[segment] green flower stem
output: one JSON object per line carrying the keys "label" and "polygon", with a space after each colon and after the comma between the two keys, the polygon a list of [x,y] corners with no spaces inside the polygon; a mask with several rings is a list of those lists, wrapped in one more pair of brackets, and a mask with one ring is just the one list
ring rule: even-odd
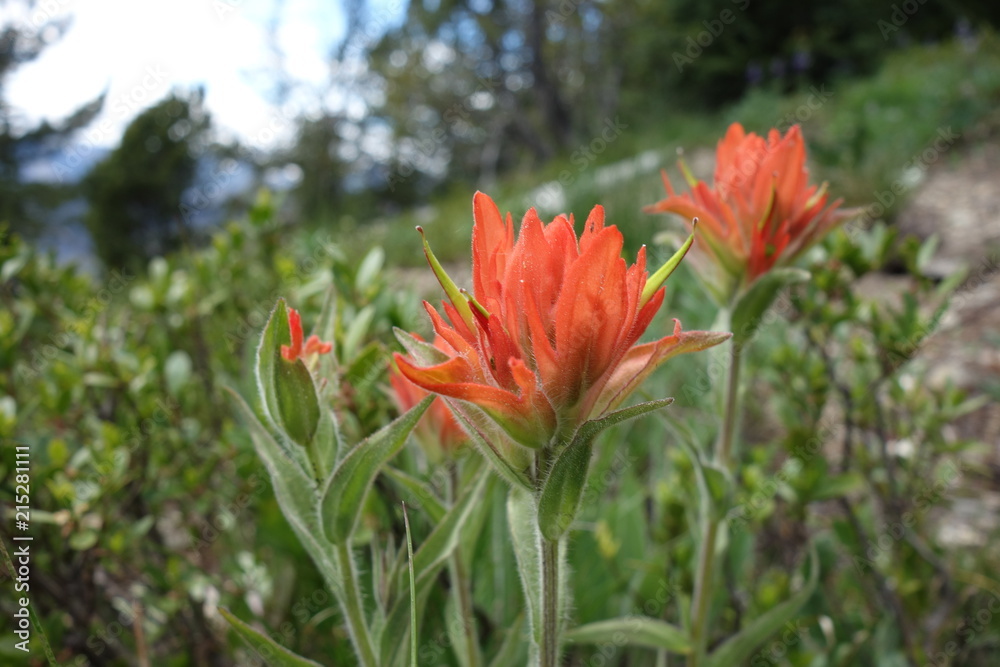
{"label": "green flower stem", "polygon": [[707,626],[708,610],[711,600],[711,592],[714,567],[714,556],[718,527],[718,523],[711,518],[711,513],[706,513],[707,520],[703,530],[703,537],[699,554],[699,560],[696,575],[694,596],[692,604],[691,618],[692,625],[691,634],[694,651],[690,659],[690,667],[696,667],[703,662],[707,644]]}
{"label": "green flower stem", "polygon": [[362,603],[361,594],[358,584],[359,579],[354,564],[349,543],[342,542],[336,545],[336,554],[343,584],[343,588],[339,592],[340,604],[344,611],[349,630],[361,667],[378,667],[378,662],[370,632],[365,616]]}
{"label": "green flower stem", "polygon": [[717,444],[716,458],[718,463],[728,470],[731,464],[732,447],[735,429],[739,416],[739,390],[740,374],[742,363],[742,345],[734,343],[729,371],[725,411],[722,434]]}
{"label": "green flower stem", "polygon": [[[453,589],[465,636],[467,652],[466,659],[466,667],[482,667],[482,657],[475,626],[475,619],[471,593],[471,582],[466,571],[459,544],[454,550],[451,557],[451,572],[453,583]],[[449,463],[449,502],[454,503],[459,494],[459,476],[457,464],[453,461]]]}
{"label": "green flower stem", "polygon": [[[708,638],[708,613],[712,597],[716,544],[721,520],[716,520],[716,512],[702,511],[702,540],[697,568],[691,614],[691,633],[694,650],[689,663],[690,667],[697,667],[704,662]],[[739,415],[739,393],[740,373],[742,362],[742,346],[734,343],[730,360],[722,429],[716,445],[715,458],[717,463],[728,471],[731,465],[734,434]]]}
{"label": "green flower stem", "polygon": [[560,642],[559,632],[560,628],[559,617],[560,598],[559,555],[560,546],[559,541],[551,541],[540,537],[541,545],[542,601],[542,629],[540,652],[540,667],[555,667],[559,664]]}

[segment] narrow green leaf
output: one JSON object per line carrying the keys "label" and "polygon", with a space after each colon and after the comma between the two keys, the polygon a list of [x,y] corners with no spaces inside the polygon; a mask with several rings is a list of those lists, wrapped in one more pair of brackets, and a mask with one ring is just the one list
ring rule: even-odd
{"label": "narrow green leaf", "polygon": [[375,245],[367,254],[363,259],[360,264],[355,275],[355,288],[360,293],[364,293],[373,285],[381,270],[385,259],[385,253],[381,247]]}
{"label": "narrow green leaf", "polygon": [[631,616],[592,623],[577,627],[566,633],[565,638],[569,643],[630,645],[658,649],[664,649],[674,653],[687,654],[692,650],[691,640],[683,630],[661,620],[640,616]]}
{"label": "narrow green leaf", "polygon": [[310,555],[332,590],[339,590],[342,586],[340,572],[330,555],[329,545],[322,538],[320,519],[318,511],[318,491],[314,480],[306,474],[301,466],[289,458],[288,454],[270,434],[239,394],[230,388],[225,387],[237,406],[239,412],[244,416],[258,455],[267,468],[278,504],[299,540]]}
{"label": "narrow green leaf", "polygon": [[429,485],[418,479],[392,467],[388,467],[382,472],[401,489],[406,500],[412,504],[410,506],[427,514],[433,524],[437,524],[442,520],[447,510]]}
{"label": "narrow green leaf", "polygon": [[790,267],[773,269],[761,276],[741,295],[733,309],[731,321],[734,345],[743,345],[754,337],[761,323],[764,314],[777,297],[781,290],[792,284],[809,281],[811,273],[801,269]]}
{"label": "narrow green leaf", "polygon": [[706,667],[730,667],[744,662],[761,644],[765,642],[796,616],[802,607],[815,592],[819,579],[819,559],[814,545],[810,551],[810,573],[809,578],[803,587],[789,599],[766,612],[721,645],[707,658]]}
{"label": "narrow green leaf", "polygon": [[606,414],[600,418],[584,422],[573,438],[592,438],[601,432],[612,426],[668,406],[673,403],[674,398],[664,398],[641,403]]}
{"label": "narrow green leaf", "polygon": [[321,512],[324,530],[328,539],[336,544],[346,541],[354,530],[366,494],[381,466],[395,455],[403,446],[410,432],[435,397],[428,396],[410,410],[359,444],[346,455],[328,479],[321,503]]}
{"label": "narrow green leaf", "polygon": [[514,665],[525,664],[525,638],[523,634],[524,618],[523,614],[517,617],[513,623],[506,629],[504,639],[498,651],[488,667],[507,667]]}
{"label": "narrow green leaf", "polygon": [[938,248],[940,240],[937,234],[932,234],[928,239],[921,244],[917,252],[915,260],[916,267],[921,273],[925,273],[928,265]]}
{"label": "narrow green leaf", "polygon": [[406,538],[410,595],[410,617],[411,621],[410,628],[411,660],[411,667],[417,667],[417,638],[418,634],[417,621],[417,601],[413,560],[414,561],[412,537],[410,527],[405,501],[402,505]]}
{"label": "narrow green leaf", "polygon": [[320,420],[320,411],[318,398],[312,376],[301,359],[291,362],[282,359],[280,365],[276,366],[274,380],[280,418],[285,431],[292,440],[303,447],[310,448]]}
{"label": "narrow green leaf", "polygon": [[350,363],[358,350],[365,335],[367,334],[375,315],[375,309],[374,305],[368,305],[360,310],[351,321],[343,338],[341,361],[342,364]]}
{"label": "narrow green leaf", "polygon": [[316,432],[313,437],[310,452],[315,470],[316,479],[326,479],[335,466],[340,447],[340,436],[335,414],[330,409],[322,408]]}
{"label": "narrow green leaf", "polygon": [[[462,528],[476,507],[481,506],[486,481],[489,476],[484,470],[475,483],[468,486],[414,554],[412,560],[415,577],[415,590],[418,609],[422,607],[433,584],[459,541]],[[409,624],[410,595],[398,595],[388,615],[379,640],[381,660],[379,664],[390,665],[395,663]],[[402,582],[397,582],[397,590],[403,590]]]}
{"label": "narrow green leaf", "polygon": [[281,363],[280,345],[290,343],[291,337],[287,310],[284,299],[279,298],[262,333],[257,352],[256,375],[265,415],[276,429],[284,431],[279,419],[278,402],[274,380],[277,364]]}
{"label": "narrow green leaf", "polygon": [[240,620],[227,609],[223,607],[218,607],[218,611],[230,624],[237,633],[256,655],[271,667],[323,667],[318,663],[296,654],[277,643],[266,635]]}

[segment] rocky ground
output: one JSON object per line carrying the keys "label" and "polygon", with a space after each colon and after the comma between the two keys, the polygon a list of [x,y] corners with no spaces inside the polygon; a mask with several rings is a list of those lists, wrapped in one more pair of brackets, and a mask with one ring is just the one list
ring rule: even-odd
{"label": "rocky ground", "polygon": [[[929,367],[928,381],[939,386],[949,381],[974,396],[984,396],[988,401],[983,407],[953,423],[957,437],[978,439],[988,447],[980,463],[986,473],[983,483],[964,489],[963,497],[956,497],[941,524],[941,538],[957,546],[984,546],[1000,525],[1000,356],[1000,186],[1000,143],[992,142],[966,149],[955,161],[932,168],[896,220],[901,232],[927,238],[935,233],[941,241],[937,256],[928,271],[943,276],[964,267],[967,272],[966,280],[954,297],[940,327],[926,342],[919,354]],[[899,287],[888,278],[872,288],[890,291]]]}
{"label": "rocky ground", "polygon": [[959,159],[931,171],[898,217],[897,223],[901,232],[924,238],[936,234],[940,240],[937,256],[927,270],[942,276],[963,268],[967,271],[965,282],[956,294],[939,330],[928,340],[921,353],[931,367],[930,381],[939,384],[950,381],[974,395],[985,394],[993,401],[958,424],[963,436],[979,438],[992,446],[991,464],[1000,472],[1000,396],[1000,187],[1000,143],[987,143],[967,150]]}

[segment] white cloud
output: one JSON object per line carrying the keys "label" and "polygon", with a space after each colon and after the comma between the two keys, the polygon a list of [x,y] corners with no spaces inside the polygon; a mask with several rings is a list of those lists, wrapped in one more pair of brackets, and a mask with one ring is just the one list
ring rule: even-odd
{"label": "white cloud", "polygon": [[[25,125],[43,119],[57,121],[106,90],[108,95],[104,109],[96,125],[112,128],[90,139],[95,144],[109,146],[116,144],[124,127],[144,108],[165,97],[173,87],[189,88],[205,85],[207,105],[222,135],[230,134],[264,147],[274,135],[291,129],[290,117],[267,101],[250,73],[268,67],[272,56],[266,41],[265,29],[274,5],[268,0],[45,0],[36,5],[37,19],[70,15],[73,21],[64,38],[45,49],[39,59],[18,69],[10,78],[6,93],[8,102],[21,113]],[[278,37],[289,73],[295,78],[317,86],[325,80],[330,49],[342,35],[344,21],[339,5],[319,0],[287,0]]]}

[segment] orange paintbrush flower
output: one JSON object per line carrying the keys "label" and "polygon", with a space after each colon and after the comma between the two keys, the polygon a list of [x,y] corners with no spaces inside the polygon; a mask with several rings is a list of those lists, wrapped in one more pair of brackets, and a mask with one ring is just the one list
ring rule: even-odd
{"label": "orange paintbrush flower", "polygon": [[[442,400],[438,399],[433,402],[414,429],[415,434],[427,452],[438,459],[441,452],[447,455],[453,452],[468,440],[467,434],[463,431],[446,405]],[[407,379],[399,370],[394,362],[390,368],[390,382],[397,407],[404,413],[416,405],[429,394],[426,390]],[[454,351],[439,337],[434,340],[434,346],[446,354]]]}
{"label": "orange paintbrush flower", "polygon": [[773,128],[766,139],[753,133],[746,133],[740,123],[733,123],[718,145],[713,187],[694,179],[684,164],[680,165],[691,189],[690,193],[676,194],[668,177],[662,175],[668,198],[645,208],[646,212],[667,212],[676,214],[688,221],[698,218],[699,236],[690,259],[713,293],[724,305],[728,305],[734,296],[774,267],[789,264],[836,225],[852,215],[851,211],[838,210],[840,199],[827,206],[826,184],[819,186],[809,184],[804,141],[799,126],[793,126],[784,136]]}
{"label": "orange paintbrush flower", "polygon": [[663,302],[663,283],[684,254],[680,252],[650,279],[646,273],[644,247],[631,267],[621,257],[623,237],[615,226],[605,226],[603,207],[594,207],[578,240],[571,218],[560,216],[546,226],[533,208],[525,214],[516,242],[511,214],[504,219],[490,197],[478,192],[474,197],[473,260],[473,296],[456,288],[425,244],[425,252],[450,300],[444,304],[445,317],[425,302],[437,335],[451,348],[438,364],[422,367],[398,353],[395,359],[403,376],[430,392],[473,403],[483,410],[517,442],[531,448],[545,447],[562,435],[570,434],[585,420],[596,418],[619,405],[649,373],[671,356],[714,346],[730,336],[724,332],[682,332],[678,322],[672,335],[640,346],[636,344]]}
{"label": "orange paintbrush flower", "polygon": [[300,314],[293,308],[288,308],[288,320],[291,338],[291,345],[281,345],[281,354],[284,359],[291,362],[301,358],[306,361],[314,355],[325,354],[332,351],[332,342],[322,342],[317,335],[311,335],[303,344],[303,333]]}

